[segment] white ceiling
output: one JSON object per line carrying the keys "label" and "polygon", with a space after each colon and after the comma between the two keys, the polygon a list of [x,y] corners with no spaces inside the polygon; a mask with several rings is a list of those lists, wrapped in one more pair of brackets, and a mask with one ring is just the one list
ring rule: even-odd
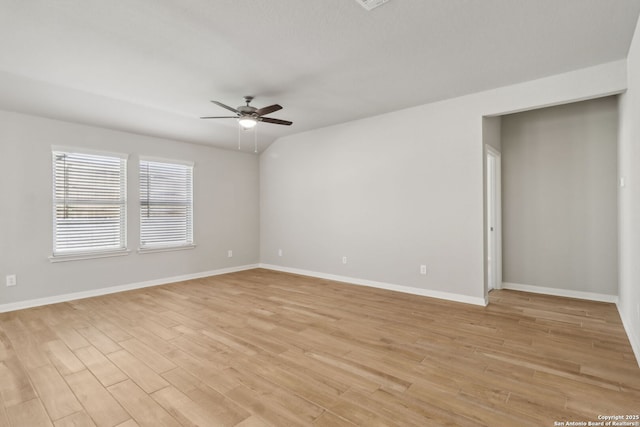
{"label": "white ceiling", "polygon": [[369,13],[353,0],[140,0],[118,1],[78,0],[0,0],[0,108],[127,131],[228,148],[237,147],[238,132],[235,120],[199,120],[202,115],[227,115],[227,111],[207,101],[214,99],[235,107],[242,104],[243,95],[254,95],[256,108],[279,102],[284,108],[269,116],[294,121],[293,127],[259,124],[259,143],[261,151],[278,137],[307,130],[625,58],[640,9],[640,0],[392,0]]}

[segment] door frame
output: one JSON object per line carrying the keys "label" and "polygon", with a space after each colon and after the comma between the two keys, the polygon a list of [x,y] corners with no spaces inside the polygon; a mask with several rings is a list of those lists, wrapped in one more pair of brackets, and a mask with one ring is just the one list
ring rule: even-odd
{"label": "door frame", "polygon": [[[490,240],[493,235],[495,252],[493,259],[494,275],[494,280],[493,289],[502,289],[502,221],[501,168],[501,152],[486,144],[485,143],[486,186],[485,190],[486,208],[486,217],[488,222],[490,215],[490,205],[492,205],[495,216],[493,219],[494,225],[494,231],[492,234],[488,226],[485,227],[486,237],[485,260],[488,270]],[[489,177],[490,172],[489,167],[489,157],[493,157],[494,161],[494,173],[493,200],[489,200],[489,185],[491,181]],[[487,290],[490,290],[489,274],[487,274]]]}

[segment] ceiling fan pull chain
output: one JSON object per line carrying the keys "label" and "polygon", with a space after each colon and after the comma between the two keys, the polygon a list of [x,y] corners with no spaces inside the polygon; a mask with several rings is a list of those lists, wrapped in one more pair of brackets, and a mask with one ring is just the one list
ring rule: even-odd
{"label": "ceiling fan pull chain", "polygon": [[257,146],[257,134],[258,126],[255,126],[254,129],[254,153],[258,153]]}

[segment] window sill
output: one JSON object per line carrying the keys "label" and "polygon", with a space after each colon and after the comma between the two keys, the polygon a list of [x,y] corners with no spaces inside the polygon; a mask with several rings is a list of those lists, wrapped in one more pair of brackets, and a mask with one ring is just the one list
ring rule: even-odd
{"label": "window sill", "polygon": [[122,256],[126,256],[130,254],[130,250],[119,250],[117,251],[89,253],[66,254],[62,255],[53,255],[49,257],[50,262],[54,263],[61,262],[84,260],[102,258],[115,257]]}
{"label": "window sill", "polygon": [[184,250],[188,250],[195,249],[196,245],[192,244],[190,245],[173,246],[165,247],[140,248],[136,251],[140,254],[145,254],[161,252],[179,251]]}

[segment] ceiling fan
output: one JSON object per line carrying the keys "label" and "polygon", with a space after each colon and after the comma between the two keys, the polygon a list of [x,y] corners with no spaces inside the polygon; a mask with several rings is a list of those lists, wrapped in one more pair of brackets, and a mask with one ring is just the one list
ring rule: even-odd
{"label": "ceiling fan", "polygon": [[211,101],[211,102],[236,114],[235,116],[223,116],[201,117],[201,119],[235,118],[243,129],[248,129],[253,128],[258,122],[262,122],[289,126],[293,122],[284,120],[267,117],[263,117],[266,115],[282,109],[282,106],[276,104],[258,109],[249,105],[253,98],[253,96],[244,96],[246,105],[241,106],[234,108],[217,101]]}

